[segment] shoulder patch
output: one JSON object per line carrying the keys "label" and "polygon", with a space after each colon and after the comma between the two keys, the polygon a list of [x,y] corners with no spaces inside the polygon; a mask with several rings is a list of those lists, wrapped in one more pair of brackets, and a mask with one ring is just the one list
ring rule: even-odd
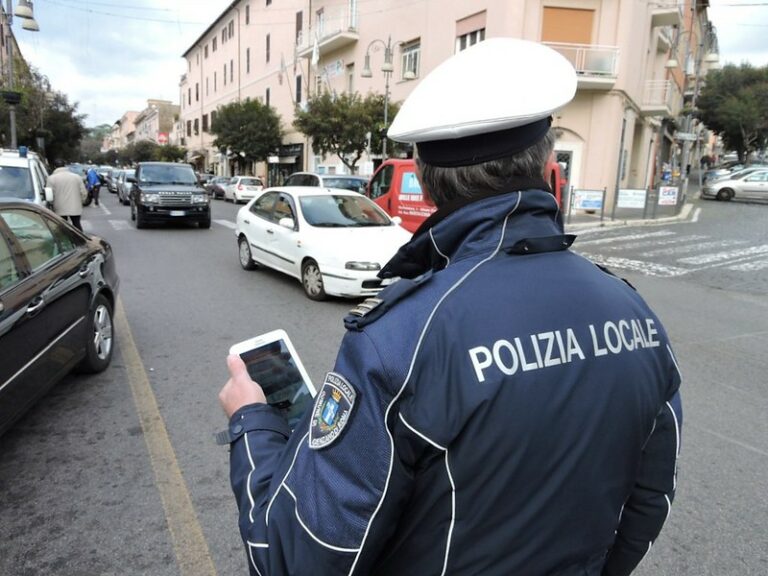
{"label": "shoulder patch", "polygon": [[349,420],[354,406],[357,393],[348,381],[338,373],[328,372],[322,387],[317,397],[313,410],[308,442],[311,449],[319,450],[332,444],[342,433]]}

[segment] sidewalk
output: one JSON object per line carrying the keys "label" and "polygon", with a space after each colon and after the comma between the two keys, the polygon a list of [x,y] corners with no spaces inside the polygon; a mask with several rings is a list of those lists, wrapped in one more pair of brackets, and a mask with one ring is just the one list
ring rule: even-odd
{"label": "sidewalk", "polygon": [[[566,231],[618,226],[639,225],[685,221],[690,218],[694,206],[689,200],[699,197],[699,177],[698,170],[692,170],[689,179],[686,197],[679,200],[677,204],[672,206],[657,206],[655,191],[650,191],[645,208],[613,208],[613,205],[605,206],[602,216],[600,210],[588,211],[572,209],[569,215],[567,206],[563,206],[563,217]],[[677,184],[680,194],[682,194],[682,182]]]}

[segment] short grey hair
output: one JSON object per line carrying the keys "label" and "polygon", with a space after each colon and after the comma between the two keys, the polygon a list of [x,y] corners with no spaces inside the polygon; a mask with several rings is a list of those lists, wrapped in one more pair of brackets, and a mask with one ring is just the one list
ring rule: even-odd
{"label": "short grey hair", "polygon": [[517,176],[543,180],[546,164],[554,148],[556,135],[551,129],[538,142],[523,151],[508,157],[475,165],[455,167],[439,167],[430,165],[416,158],[421,177],[421,182],[427,195],[438,208],[457,198],[470,198],[480,192],[501,192],[508,184],[509,177]]}

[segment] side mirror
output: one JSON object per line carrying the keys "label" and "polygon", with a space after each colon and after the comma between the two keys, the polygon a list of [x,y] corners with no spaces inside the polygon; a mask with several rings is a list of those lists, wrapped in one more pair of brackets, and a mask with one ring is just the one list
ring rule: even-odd
{"label": "side mirror", "polygon": [[292,230],[296,229],[295,228],[295,222],[293,218],[286,217],[282,218],[278,221],[279,226]]}
{"label": "side mirror", "polygon": [[45,199],[47,203],[52,204],[54,200],[52,187],[46,186],[45,185],[44,190]]}
{"label": "side mirror", "polygon": [[131,176],[130,176],[126,178],[126,181],[130,183],[136,183],[137,181],[135,177]]}

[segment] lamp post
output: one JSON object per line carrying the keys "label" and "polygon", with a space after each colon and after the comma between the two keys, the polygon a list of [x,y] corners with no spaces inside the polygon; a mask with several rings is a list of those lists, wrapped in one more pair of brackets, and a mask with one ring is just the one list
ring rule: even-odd
{"label": "lamp post", "polygon": [[[14,72],[13,65],[14,61],[13,44],[14,44],[12,31],[13,13],[12,0],[7,0],[6,18],[8,29],[6,40],[9,73],[8,90],[2,93],[3,98],[9,106],[9,120],[11,135],[11,148],[17,148],[16,118],[16,112],[15,107],[20,101],[20,94],[14,91]],[[31,31],[39,31],[39,27],[34,17],[32,0],[19,0],[18,4],[16,8],[15,15],[23,19],[22,28]]]}
{"label": "lamp post", "polygon": [[[688,167],[690,163],[690,156],[694,140],[692,129],[693,114],[695,110],[701,74],[702,64],[706,63],[711,69],[719,68],[719,61],[717,39],[714,27],[708,22],[701,29],[702,36],[698,46],[692,72],[694,77],[692,94],[690,104],[686,112],[683,129],[684,137],[681,158],[682,189],[681,196],[683,203],[687,195],[689,180]],[[691,55],[691,36],[693,29],[679,32],[675,41],[673,55],[665,64],[666,69],[676,69],[680,65],[676,57],[681,36],[688,34],[683,72],[683,88],[684,94],[688,81],[689,63]],[[698,141],[698,136],[694,139]]]}
{"label": "lamp post", "polygon": [[[389,91],[390,76],[394,70],[393,61],[393,47],[390,35],[385,43],[382,39],[375,39],[370,42],[366,50],[365,56],[364,67],[361,73],[361,77],[366,78],[372,78],[373,74],[370,65],[370,50],[376,44],[381,44],[384,48],[384,62],[380,70],[384,73],[385,79],[384,110],[384,128],[386,132],[388,121]],[[387,160],[387,138],[385,133],[382,138],[382,159]],[[416,77],[413,71],[409,69],[403,73],[403,80],[412,80]],[[396,42],[395,47],[404,43],[402,42]]]}

